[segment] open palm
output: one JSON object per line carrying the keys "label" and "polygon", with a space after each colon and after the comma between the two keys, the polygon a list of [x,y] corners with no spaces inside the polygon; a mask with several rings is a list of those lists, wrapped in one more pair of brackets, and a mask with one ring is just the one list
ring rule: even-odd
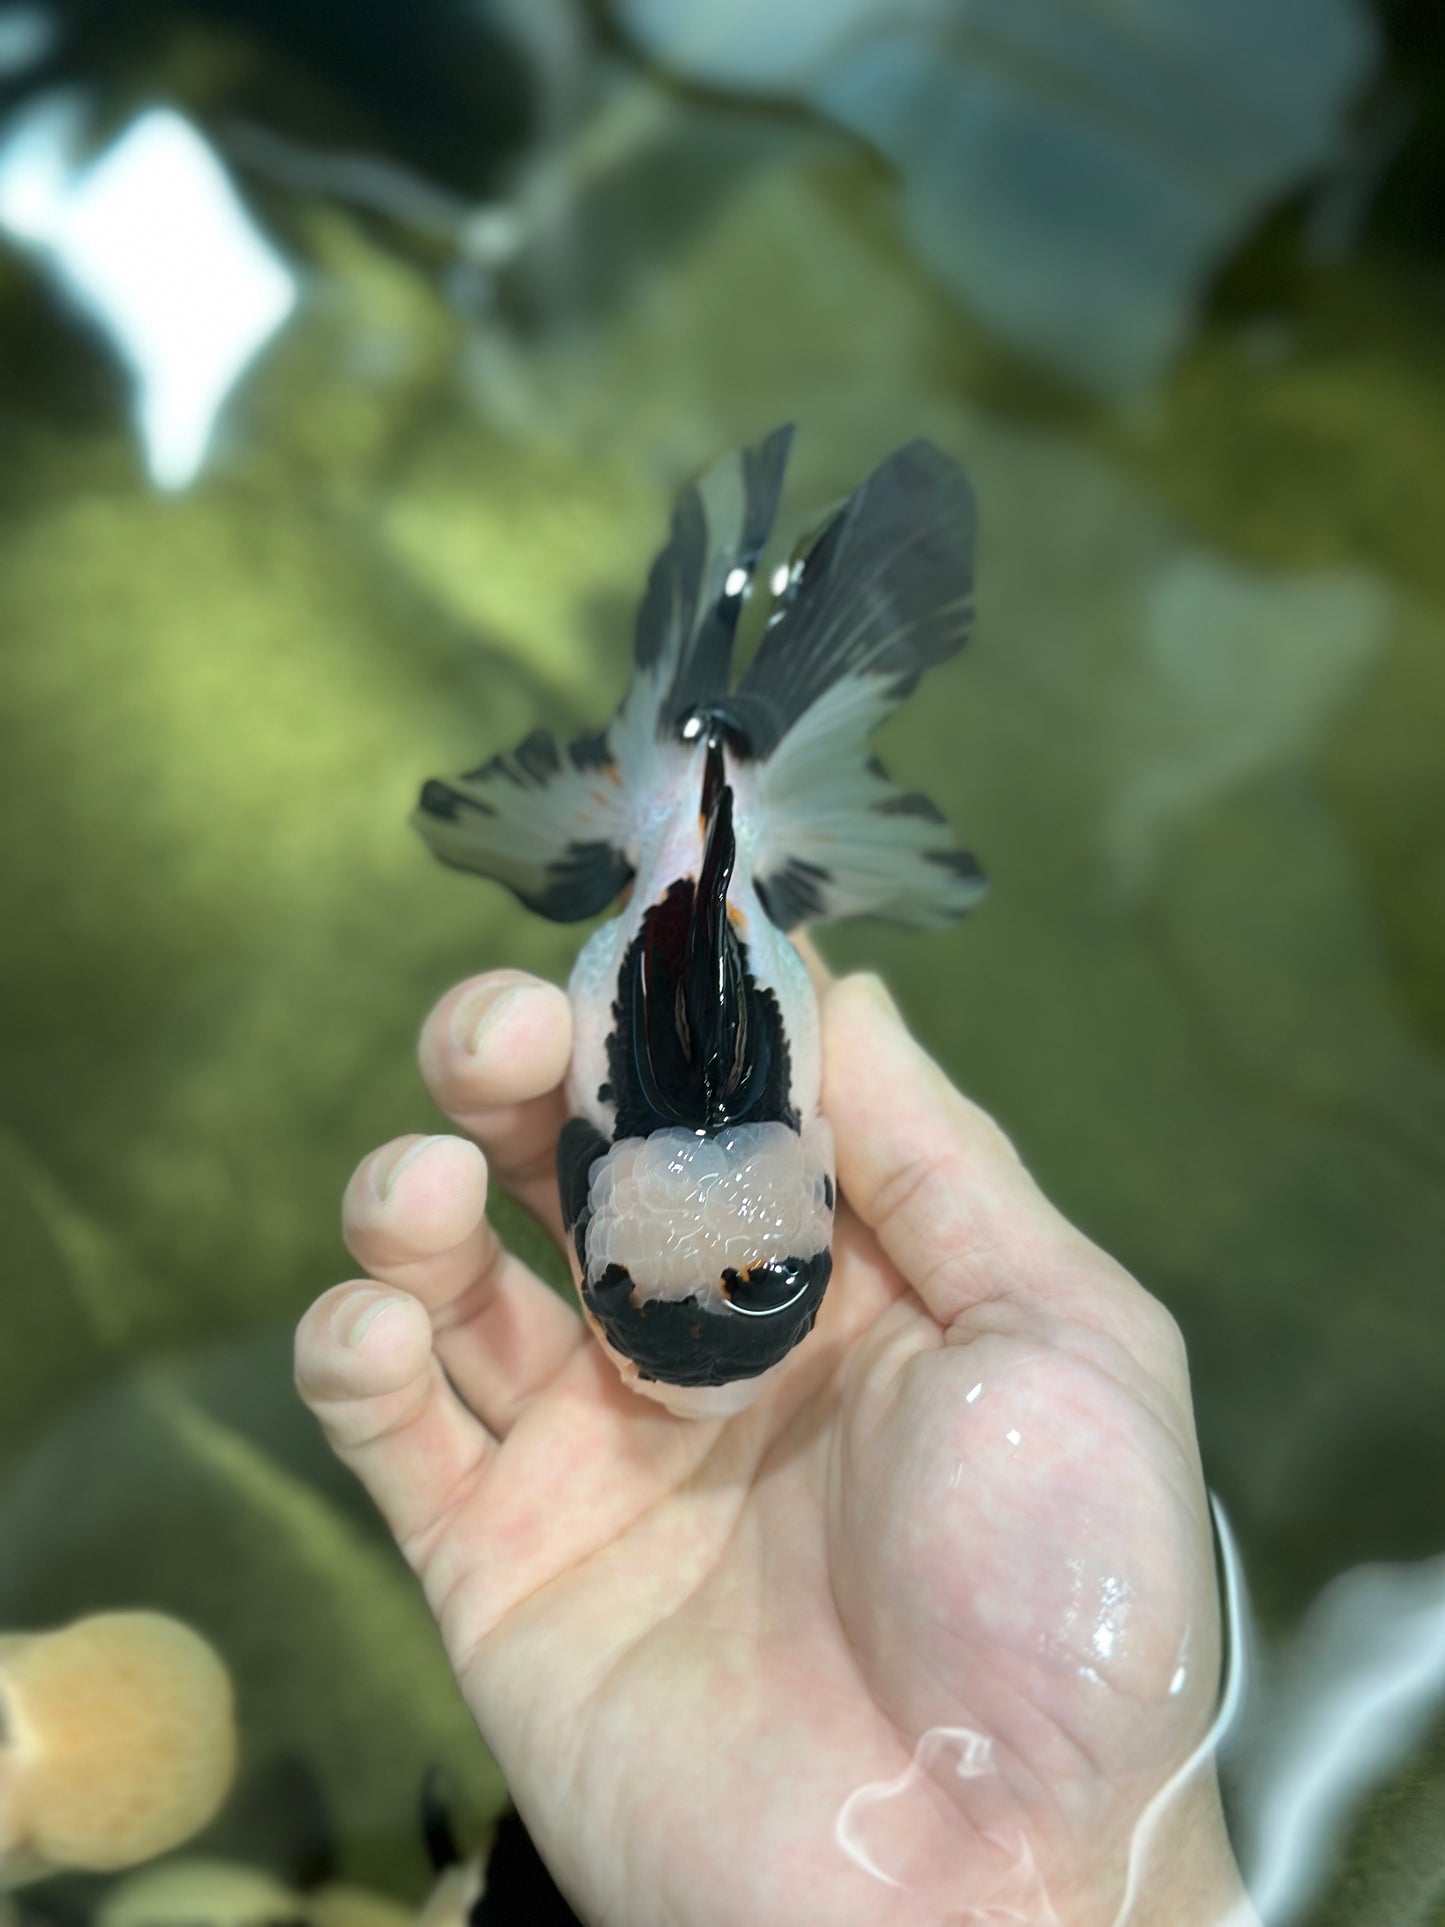
{"label": "open palm", "polygon": [[499,1244],[484,1215],[488,1170],[560,1236],[552,1163],[570,1035],[567,1001],[556,989],[507,971],[460,986],[434,1011],[421,1040],[427,1083],[468,1137],[396,1140],[363,1162],[346,1194],[347,1242],[374,1282],[341,1285],[313,1306],[298,1334],[298,1383],[340,1453],[368,1485],[425,1587],[465,1693],[538,1846],[584,1919],[617,1927],[809,1927],[987,1921],[1222,1920],[1236,1893],[1208,1760],[1179,1775],[1208,1726],[1217,1688],[1219,1633],[1209,1521],[1178,1334],[1163,1308],[1047,1205],[993,1124],[946,1083],[871,979],[844,980],[823,996],[824,1106],[836,1134],[841,1195],[833,1280],[816,1329],[753,1408],[731,1421],[681,1421],[627,1392],[572,1310]]}

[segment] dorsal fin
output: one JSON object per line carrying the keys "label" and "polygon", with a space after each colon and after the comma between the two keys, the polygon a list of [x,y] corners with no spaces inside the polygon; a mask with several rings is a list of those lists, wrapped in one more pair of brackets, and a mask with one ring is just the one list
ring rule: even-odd
{"label": "dorsal fin", "polygon": [[689,921],[679,1007],[685,1042],[700,1089],[708,1128],[728,1120],[729,1106],[736,1098],[747,1058],[748,1000],[741,948],[728,911],[727,895],[736,860],[732,789],[726,782],[720,743],[709,739],[702,789],[702,808],[707,826],[701,863]]}
{"label": "dorsal fin", "polygon": [[617,1135],[624,1138],[674,1126],[712,1133],[734,1123],[770,1120],[798,1123],[789,1101],[789,1056],[775,997],[754,982],[727,900],[736,858],[732,787],[727,783],[720,739],[709,739],[701,787],[704,841],[697,879],[681,878],[648,911],[623,963],[614,1031],[609,1039],[609,1092],[618,1109]]}

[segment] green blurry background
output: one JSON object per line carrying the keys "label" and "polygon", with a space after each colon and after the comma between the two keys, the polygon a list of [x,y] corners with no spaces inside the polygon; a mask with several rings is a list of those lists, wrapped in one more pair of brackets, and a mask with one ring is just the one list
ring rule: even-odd
{"label": "green blurry background", "polygon": [[[407,1898],[425,1884],[414,1815],[425,1770],[444,1764],[476,1818],[502,1798],[408,1578],[360,1496],[328,1461],[289,1387],[290,1330],[313,1294],[346,1274],[336,1199],[354,1161],[383,1137],[432,1126],[412,1050],[427,1005],[460,975],[506,962],[562,978],[578,939],[430,862],[405,825],[417,784],[548,726],[598,725],[621,693],[632,610],[678,483],[722,447],[797,419],[794,513],[813,516],[901,440],[925,432],[967,463],[981,500],[979,630],[966,658],[930,680],[883,746],[892,766],[938,799],[995,879],[978,917],[943,937],[852,927],[824,940],[835,965],[881,968],[929,1047],[1009,1128],[1053,1195],[1171,1306],[1189,1336],[1207,1469],[1238,1533],[1264,1651],[1283,1652],[1331,1576],[1367,1561],[1418,1562],[1442,1551],[1441,1255],[1445,1244],[1445,278],[1431,225],[1443,195],[1436,32],[1424,8],[1387,13],[1386,83],[1409,108],[1348,247],[1310,248],[1304,200],[1284,193],[1209,266],[1180,352],[1127,397],[1099,399],[984,326],[910,243],[885,158],[800,105],[669,79],[599,15],[588,19],[579,106],[519,114],[529,64],[450,68],[446,101],[380,98],[336,50],[410,31],[400,14],[301,9],[310,37],[279,35],[275,10],[234,6],[80,10],[68,83],[92,88],[103,126],[161,98],[226,136],[260,109],[322,150],[366,144],[477,198],[507,196],[530,143],[546,142],[548,190],[567,206],[516,270],[463,287],[446,236],[237,161],[250,210],[300,276],[299,308],[231,398],[200,480],[168,495],[148,485],[119,366],[22,248],[0,249],[0,1626],[37,1626],[108,1605],[154,1604],[207,1630],[238,1675],[246,1749],[242,1786],[205,1844],[293,1871],[322,1857]],[[1330,1872],[1312,1922],[1445,1921],[1445,1724],[1437,1722],[1320,1850]],[[40,1914],[85,1906],[80,1886],[34,1891]]]}

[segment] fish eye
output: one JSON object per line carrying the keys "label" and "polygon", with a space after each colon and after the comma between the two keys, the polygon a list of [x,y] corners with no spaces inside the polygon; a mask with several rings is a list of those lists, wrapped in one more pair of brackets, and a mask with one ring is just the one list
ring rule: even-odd
{"label": "fish eye", "polygon": [[639,1368],[640,1378],[681,1386],[715,1386],[757,1376],[779,1363],[811,1329],[831,1273],[831,1257],[827,1247],[809,1258],[766,1261],[750,1267],[746,1275],[726,1271],[719,1282],[726,1301],[710,1310],[698,1292],[675,1298],[637,1288],[631,1273],[619,1263],[610,1263],[595,1283],[583,1281],[582,1298],[609,1345]]}
{"label": "fish eye", "polygon": [[751,1266],[742,1274],[732,1270],[724,1271],[723,1280],[728,1300],[734,1311],[750,1317],[770,1316],[786,1310],[802,1296],[811,1281],[811,1267],[800,1259],[788,1258],[768,1260]]}

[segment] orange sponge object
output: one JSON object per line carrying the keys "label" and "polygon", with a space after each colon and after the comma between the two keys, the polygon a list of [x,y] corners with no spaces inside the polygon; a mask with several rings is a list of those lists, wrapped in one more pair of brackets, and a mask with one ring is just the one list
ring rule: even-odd
{"label": "orange sponge object", "polygon": [[28,1873],[63,1867],[105,1872],[133,1865],[182,1843],[214,1817],[227,1793],[235,1770],[236,1742],[231,1681],[222,1660],[198,1634],[178,1621],[146,1611],[95,1615],[57,1631],[0,1639],[0,1888],[15,1862]]}

